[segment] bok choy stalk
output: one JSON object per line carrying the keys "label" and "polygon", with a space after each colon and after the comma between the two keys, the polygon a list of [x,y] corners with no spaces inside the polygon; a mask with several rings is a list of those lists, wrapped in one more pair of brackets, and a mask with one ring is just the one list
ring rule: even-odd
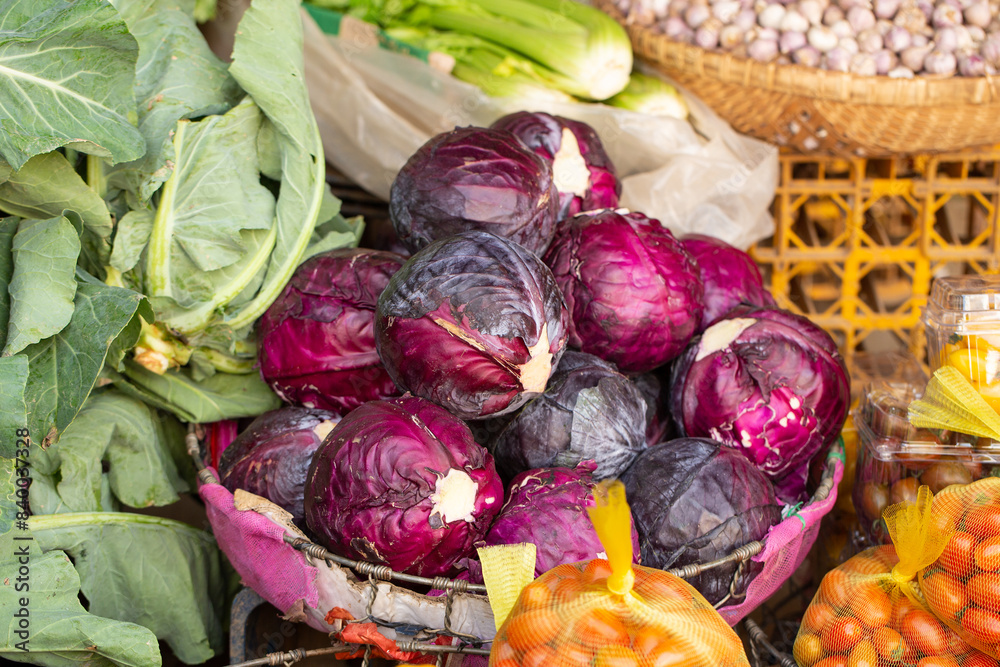
{"label": "bok choy stalk", "polygon": [[647,75],[633,71],[629,83],[624,90],[605,101],[609,105],[651,115],[667,116],[683,120],[687,119],[689,113],[686,103],[675,87],[657,77]]}
{"label": "bok choy stalk", "polygon": [[402,0],[395,2],[380,0],[313,0],[317,5],[346,12],[387,29],[400,26],[425,27],[477,36],[508,48],[565,77],[555,83],[562,92],[584,99],[603,100],[621,91],[627,85],[633,62],[631,44],[623,28],[607,15],[592,7],[570,0]]}
{"label": "bok choy stalk", "polygon": [[405,26],[387,29],[385,33],[401,42],[433,52],[448,55],[454,62],[449,74],[478,87],[491,97],[516,97],[527,100],[571,102],[574,98],[560,91],[573,84],[570,80],[508,49],[470,34],[438,31],[424,28]]}

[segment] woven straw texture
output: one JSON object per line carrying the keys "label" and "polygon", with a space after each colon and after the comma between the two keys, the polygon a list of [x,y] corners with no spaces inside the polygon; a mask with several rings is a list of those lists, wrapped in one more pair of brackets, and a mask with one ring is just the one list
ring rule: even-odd
{"label": "woven straw texture", "polygon": [[766,64],[674,41],[626,18],[612,0],[595,0],[595,5],[626,27],[638,59],[656,68],[700,98],[739,131],[802,152],[868,156],[941,152],[1000,143],[1000,77],[969,77],[896,79],[859,76],[794,65]]}

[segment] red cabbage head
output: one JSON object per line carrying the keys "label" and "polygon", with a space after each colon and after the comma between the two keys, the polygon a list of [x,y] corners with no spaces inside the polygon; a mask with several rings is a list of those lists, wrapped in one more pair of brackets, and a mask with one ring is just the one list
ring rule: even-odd
{"label": "red cabbage head", "polygon": [[436,241],[409,259],[391,280],[379,299],[375,319],[376,346],[383,363],[396,384],[404,390],[442,405],[463,419],[476,419],[512,412],[543,391],[566,346],[568,317],[562,297],[550,271],[535,255],[515,243],[485,232],[473,231]]}
{"label": "red cabbage head", "polygon": [[458,560],[471,554],[474,543],[482,539],[503,502],[503,486],[488,452],[474,441],[466,424],[439,406],[419,398],[406,396],[367,403],[349,413],[331,432],[314,455],[306,483],[305,512],[307,525],[326,547],[343,556],[386,565],[400,572],[430,577],[448,574]]}
{"label": "red cabbage head", "polygon": [[726,443],[742,453],[774,483],[779,499],[789,504],[808,499],[806,485],[811,460],[825,453],[837,437],[845,421],[850,399],[848,374],[843,360],[831,336],[806,318],[777,308],[738,306],[696,338],[673,367],[670,392],[671,410],[684,436],[711,438]]}
{"label": "red cabbage head", "polygon": [[564,222],[544,257],[562,291],[571,315],[570,345],[612,362],[622,373],[637,374],[651,370],[673,359],[681,353],[692,337],[702,317],[704,291],[697,265],[673,234],[658,221],[634,212],[603,210],[578,215]]}
{"label": "red cabbage head", "polygon": [[559,194],[559,221],[584,211],[618,207],[621,186],[612,163],[594,129],[585,123],[541,112],[522,111],[507,115],[494,122],[490,127],[511,132],[533,151],[551,164],[554,181]]}
{"label": "red cabbage head", "polygon": [[352,248],[331,251],[315,256],[300,265],[280,295],[261,318],[259,326],[259,358],[262,377],[282,399],[290,403],[338,411],[344,413],[370,400],[398,395],[399,391],[383,366],[376,351],[373,329],[375,307],[379,295],[406,259],[392,252]]}
{"label": "red cabbage head", "polygon": [[550,164],[535,154],[509,132],[485,128],[467,127],[436,135],[413,154],[399,172],[390,189],[389,213],[400,242],[412,252],[420,250],[433,241],[469,230],[481,230],[509,239],[540,255],[550,243],[555,230],[559,201]]}

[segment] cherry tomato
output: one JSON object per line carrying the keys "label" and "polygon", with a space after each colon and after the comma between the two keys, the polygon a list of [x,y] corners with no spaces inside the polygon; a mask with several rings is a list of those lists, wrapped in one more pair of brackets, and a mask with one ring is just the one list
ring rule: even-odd
{"label": "cherry tomato", "polygon": [[1000,505],[993,504],[973,508],[966,513],[964,519],[964,530],[971,533],[979,538],[986,538],[996,536],[1000,536]]}
{"label": "cherry tomato", "polygon": [[893,504],[903,502],[912,503],[916,501],[917,495],[917,491],[921,483],[916,477],[904,477],[893,483],[890,489],[890,502]]}
{"label": "cherry tomato", "polygon": [[974,551],[977,541],[976,537],[971,532],[956,531],[938,560],[949,573],[960,579],[964,579],[974,572]]}
{"label": "cherry tomato", "polygon": [[517,652],[506,641],[499,641],[494,643],[493,647],[491,649],[491,657],[497,660],[516,660],[517,656]]}
{"label": "cherry tomato", "polygon": [[582,644],[592,646],[629,646],[632,641],[624,624],[617,614],[605,609],[598,608],[592,610],[573,621],[572,630],[572,636]]}
{"label": "cherry tomato", "polygon": [[1000,574],[990,572],[976,575],[970,578],[966,584],[969,596],[972,602],[978,606],[987,609],[1000,610]]}
{"label": "cherry tomato", "polygon": [[545,583],[538,581],[533,581],[526,586],[522,590],[519,601],[522,609],[527,610],[533,610],[548,606],[551,602],[552,596],[550,589]]}
{"label": "cherry tomato", "polygon": [[562,628],[562,623],[553,608],[545,608],[536,610],[521,612],[511,616],[506,623],[506,636],[507,640],[515,650],[522,652],[548,642],[556,637]]}
{"label": "cherry tomato", "polygon": [[838,569],[834,569],[827,573],[823,578],[818,589],[817,595],[817,599],[828,603],[835,608],[840,608],[845,606],[849,601],[851,592],[850,579],[849,575],[842,570]]}
{"label": "cherry tomato", "polygon": [[600,581],[606,580],[611,573],[610,563],[606,560],[597,558],[592,560],[587,563],[583,570],[583,579],[588,583],[594,583]]}
{"label": "cherry tomato", "polygon": [[942,618],[956,618],[964,607],[968,604],[968,597],[966,589],[958,579],[942,570],[931,575],[923,577],[921,581],[921,589],[925,596],[928,605]]}
{"label": "cherry tomato", "polygon": [[885,565],[877,558],[872,555],[860,554],[851,558],[839,567],[843,571],[860,574],[883,574],[887,571]]}
{"label": "cherry tomato", "polygon": [[1000,571],[1000,535],[985,538],[975,547],[974,554],[974,559],[977,567],[985,571]]}
{"label": "cherry tomato", "polygon": [[907,644],[918,652],[924,655],[937,655],[944,654],[947,650],[947,639],[944,627],[931,613],[919,609],[915,609],[907,614],[902,620],[900,632]]}
{"label": "cherry tomato", "polygon": [[868,628],[877,628],[890,623],[892,611],[892,605],[888,595],[876,584],[865,584],[859,586],[855,586],[851,593],[851,601],[849,605],[850,613]]}
{"label": "cherry tomato", "polygon": [[920,659],[917,664],[917,667],[960,667],[958,661],[952,655],[938,655],[934,656],[927,656]]}
{"label": "cherry tomato", "polygon": [[868,639],[864,639],[855,646],[851,651],[848,657],[847,663],[847,667],[877,667],[878,663],[878,656],[875,648],[872,642]]}
{"label": "cherry tomato", "polygon": [[888,627],[883,627],[875,630],[872,634],[872,641],[879,655],[889,661],[897,662],[901,660],[905,649],[905,646],[901,635],[896,631]]}
{"label": "cherry tomato", "polygon": [[594,657],[595,649],[590,646],[584,646],[576,640],[579,638],[574,638],[574,640],[560,645],[558,649],[559,663],[570,665],[590,665]]}
{"label": "cherry tomato", "polygon": [[551,665],[555,662],[557,654],[556,650],[547,645],[541,645],[532,648],[525,652],[521,659],[521,667],[547,667]]}
{"label": "cherry tomato", "polygon": [[814,601],[810,604],[805,613],[802,620],[802,627],[807,631],[818,634],[836,617],[836,613],[833,607],[827,603]]}
{"label": "cherry tomato", "polygon": [[592,667],[640,667],[640,659],[632,649],[625,646],[603,646],[598,650]]}
{"label": "cherry tomato", "polygon": [[894,606],[890,627],[899,631],[901,628],[903,619],[912,611],[919,609],[904,595],[899,595]]}
{"label": "cherry tomato", "polygon": [[819,636],[809,633],[802,633],[800,632],[796,638],[793,647],[793,655],[797,663],[806,667],[810,666],[817,662],[822,658],[824,654]]}
{"label": "cherry tomato", "polygon": [[864,635],[864,626],[855,618],[848,617],[837,619],[823,628],[821,635],[821,643],[823,650],[827,653],[848,653],[861,641]]}
{"label": "cherry tomato", "polygon": [[683,580],[668,576],[665,572],[659,571],[663,576],[645,576],[641,581],[637,580],[635,590],[646,597],[660,601],[678,600],[689,601],[693,598],[690,590],[685,586]]}
{"label": "cherry tomato", "polygon": [[975,606],[970,606],[962,616],[961,623],[962,628],[972,638],[987,646],[992,646],[1000,642],[1000,616],[991,612]]}
{"label": "cherry tomato", "polygon": [[815,664],[813,667],[847,667],[847,655],[837,655],[835,656],[830,656]]}

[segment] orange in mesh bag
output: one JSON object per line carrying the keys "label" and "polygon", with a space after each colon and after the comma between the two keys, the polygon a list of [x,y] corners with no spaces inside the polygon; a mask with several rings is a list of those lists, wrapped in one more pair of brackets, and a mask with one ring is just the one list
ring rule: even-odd
{"label": "orange in mesh bag", "polygon": [[893,544],[868,549],[828,573],[823,579],[816,595],[807,609],[793,647],[794,658],[800,667],[985,667],[998,665],[995,661],[972,647],[927,609],[917,580],[918,572],[938,560],[953,533],[944,517],[932,509],[933,496],[927,486],[918,489],[916,503],[891,505],[882,513]]}
{"label": "orange in mesh bag", "polygon": [[994,658],[1000,657],[1000,479],[991,477],[965,485],[948,486],[934,497],[933,510],[953,533],[941,556],[920,574],[920,586],[929,607],[965,640]]}
{"label": "orange in mesh bag", "polygon": [[739,638],[701,594],[680,578],[660,570],[633,565],[629,509],[621,482],[595,487],[596,506],[589,510],[592,522],[609,558],[556,566],[524,587],[493,641],[489,667],[706,667],[750,666]]}

